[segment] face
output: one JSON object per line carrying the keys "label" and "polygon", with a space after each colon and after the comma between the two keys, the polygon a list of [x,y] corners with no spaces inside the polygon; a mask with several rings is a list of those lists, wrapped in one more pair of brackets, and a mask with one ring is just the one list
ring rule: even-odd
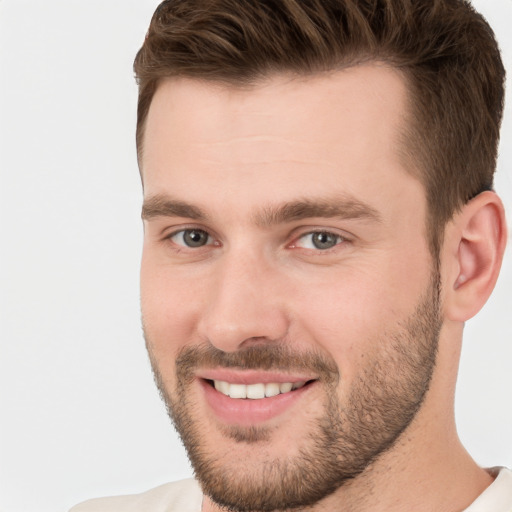
{"label": "face", "polygon": [[439,331],[438,278],[426,243],[426,203],[423,188],[406,170],[400,156],[400,134],[406,122],[406,88],[399,74],[384,66],[368,65],[308,79],[279,76],[251,89],[236,89],[182,79],[163,82],[155,94],[147,121],[143,158],[145,236],[141,276],[142,313],[147,344],[157,381],[205,492],[216,503],[238,510],[278,510],[314,504],[360,474],[381,454],[392,447],[420,409],[432,375]]}

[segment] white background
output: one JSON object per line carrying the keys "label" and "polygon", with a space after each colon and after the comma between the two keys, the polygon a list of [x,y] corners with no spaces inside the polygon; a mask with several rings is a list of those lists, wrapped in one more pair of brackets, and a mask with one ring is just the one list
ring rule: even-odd
{"label": "white background", "polygon": [[[72,505],[89,497],[135,492],[191,474],[186,457],[157,396],[143,344],[139,316],[138,270],[142,233],[139,217],[141,193],[134,147],[136,92],[131,65],[157,2],[148,0],[0,0],[0,467],[0,509],[4,512],[64,512]],[[457,398],[457,416],[461,437],[479,464],[512,466],[512,250],[508,251],[499,287],[481,314],[467,325]],[[512,0],[475,0],[498,34],[506,64],[512,76]],[[497,186],[512,219],[512,99],[507,109],[502,138]]]}

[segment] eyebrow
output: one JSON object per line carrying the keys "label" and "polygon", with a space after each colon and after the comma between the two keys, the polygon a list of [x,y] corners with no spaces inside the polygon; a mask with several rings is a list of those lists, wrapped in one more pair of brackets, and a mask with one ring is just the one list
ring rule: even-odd
{"label": "eyebrow", "polygon": [[[377,210],[365,203],[348,196],[321,199],[304,199],[287,202],[281,205],[263,207],[261,211],[256,213],[253,218],[256,225],[264,228],[279,224],[312,218],[360,219],[381,222],[381,217]],[[208,220],[208,215],[199,207],[171,197],[162,195],[156,195],[145,200],[142,209],[141,219],[147,220],[157,217],[182,217],[200,221]]]}
{"label": "eyebrow", "polygon": [[276,207],[272,206],[264,208],[261,213],[258,213],[255,218],[257,225],[263,227],[310,218],[336,218],[344,220],[349,219],[356,219],[371,220],[377,222],[381,222],[381,216],[374,208],[363,202],[350,197],[336,197],[332,198],[315,200],[307,199],[286,203]]}
{"label": "eyebrow", "polygon": [[141,216],[143,220],[148,220],[157,217],[183,217],[195,220],[205,220],[209,217],[198,207],[185,202],[161,195],[156,195],[145,200],[142,209]]}

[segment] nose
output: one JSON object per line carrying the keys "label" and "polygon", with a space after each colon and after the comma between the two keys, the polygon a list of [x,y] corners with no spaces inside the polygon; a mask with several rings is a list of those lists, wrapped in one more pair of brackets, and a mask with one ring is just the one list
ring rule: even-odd
{"label": "nose", "polygon": [[211,277],[208,281],[207,300],[198,323],[199,336],[224,352],[233,352],[252,343],[271,342],[281,339],[287,334],[289,322],[286,307],[282,300],[283,294],[282,283],[278,271],[260,257],[252,257],[233,254],[222,258],[214,264]]}

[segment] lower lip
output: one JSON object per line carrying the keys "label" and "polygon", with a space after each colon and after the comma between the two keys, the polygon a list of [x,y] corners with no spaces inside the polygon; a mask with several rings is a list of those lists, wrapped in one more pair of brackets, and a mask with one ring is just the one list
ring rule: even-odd
{"label": "lower lip", "polygon": [[219,392],[207,381],[200,379],[199,381],[203,390],[206,401],[217,417],[223,422],[231,425],[250,426],[270,420],[282,414],[289,409],[307,393],[315,383],[313,382],[293,391],[262,399],[237,399],[231,398]]}

